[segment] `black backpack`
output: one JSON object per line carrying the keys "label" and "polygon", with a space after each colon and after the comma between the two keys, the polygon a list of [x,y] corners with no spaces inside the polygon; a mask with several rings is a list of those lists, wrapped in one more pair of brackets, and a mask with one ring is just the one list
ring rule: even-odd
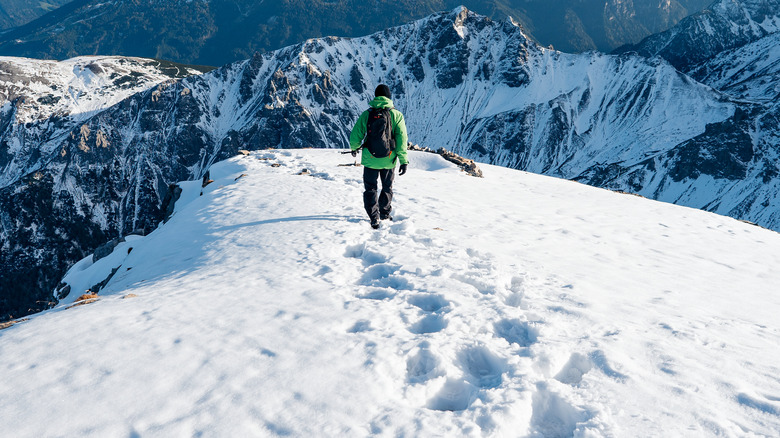
{"label": "black backpack", "polygon": [[391,108],[381,108],[383,109],[370,108],[367,123],[367,133],[363,145],[374,157],[379,158],[388,157],[395,148],[395,144],[394,137],[392,133]]}

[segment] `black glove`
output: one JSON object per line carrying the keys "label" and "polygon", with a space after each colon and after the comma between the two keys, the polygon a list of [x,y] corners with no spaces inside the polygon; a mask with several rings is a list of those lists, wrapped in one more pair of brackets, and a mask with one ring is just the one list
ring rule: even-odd
{"label": "black glove", "polygon": [[399,176],[405,174],[407,170],[407,164],[401,164],[399,168]]}
{"label": "black glove", "polygon": [[357,152],[356,150],[352,150],[351,153],[352,156],[355,157],[357,156]]}

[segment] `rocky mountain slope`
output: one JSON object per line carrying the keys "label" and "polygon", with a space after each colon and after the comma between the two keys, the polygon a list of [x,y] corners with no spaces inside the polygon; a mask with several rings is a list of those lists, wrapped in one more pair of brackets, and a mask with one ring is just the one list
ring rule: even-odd
{"label": "rocky mountain slope", "polygon": [[[343,147],[351,127],[379,81],[390,84],[397,109],[405,113],[411,141],[433,148],[444,147],[478,160],[647,195],[754,221],[778,229],[778,202],[768,191],[776,181],[777,126],[753,104],[736,101],[683,75],[662,60],[649,60],[635,55],[565,54],[537,46],[512,21],[495,22],[461,8],[363,38],[313,40],[226,66],[207,74],[162,83],[81,120],[73,119],[60,128],[47,119],[26,123],[25,129],[5,130],[1,145],[25,145],[32,132],[45,148],[30,156],[0,192],[0,216],[3,220],[3,244],[13,256],[4,261],[9,285],[30,278],[31,268],[51,273],[47,281],[34,287],[52,290],[62,267],[104,240],[141,229],[151,230],[161,218],[161,204],[172,181],[201,178],[212,163],[243,149],[319,147]],[[5,126],[16,124],[12,110],[6,110]],[[3,167],[15,160],[7,154]]]}
{"label": "rocky mountain slope", "polygon": [[[780,41],[780,1],[720,0],[704,11],[686,19],[670,30],[647,39],[632,49],[643,55],[662,57],[693,78],[730,96],[740,103],[741,109],[726,122],[708,125],[705,133],[681,144],[673,150],[640,163],[618,164],[612,166],[612,175],[607,172],[596,183],[606,187],[624,187],[654,199],[694,206],[753,221],[777,229],[778,214],[776,204],[779,136],[777,130],[780,114],[776,99],[780,93],[780,52],[777,48]],[[725,195],[710,200],[706,194],[714,192]]]}
{"label": "rocky mountain slope", "polygon": [[60,59],[84,55],[126,55],[168,59],[180,62],[210,65],[220,65],[251,57],[255,51],[268,51],[303,42],[310,38],[332,35],[347,37],[364,35],[461,5],[499,20],[511,15],[546,46],[551,44],[562,51],[611,50],[623,44],[634,43],[655,32],[665,30],[686,16],[703,8],[710,0],[669,0],[659,5],[657,0],[509,0],[409,0],[376,2],[249,0],[141,0],[131,1],[75,0],[59,10],[0,36],[0,53],[35,58]]}
{"label": "rocky mountain slope", "polygon": [[[191,68],[171,63],[138,58],[86,57],[59,62],[0,57],[0,157],[0,267],[0,317],[16,316],[47,307],[47,291],[57,282],[58,271],[117,232],[116,209],[122,210],[122,199],[133,178],[127,173],[116,175],[115,186],[104,178],[108,168],[121,168],[131,173],[111,150],[111,145],[99,128],[92,130],[84,123],[98,113],[162,82],[201,73]],[[71,161],[73,153],[92,155],[89,161]]]}
{"label": "rocky mountain slope", "polygon": [[780,33],[774,33],[756,41],[735,49],[727,50],[708,60],[696,66],[689,74],[694,78],[738,99],[762,103],[769,105],[779,101],[780,93]]}

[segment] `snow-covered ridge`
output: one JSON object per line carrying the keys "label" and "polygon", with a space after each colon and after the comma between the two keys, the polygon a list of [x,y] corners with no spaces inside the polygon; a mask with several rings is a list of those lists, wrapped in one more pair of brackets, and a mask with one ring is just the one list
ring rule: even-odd
{"label": "snow-covered ridge", "polygon": [[[2,111],[11,104],[16,106],[16,123],[23,124],[56,116],[60,117],[69,116],[75,119],[83,120],[131,96],[172,78],[179,78],[202,73],[191,68],[149,59],[125,57],[85,56],[61,61],[51,61],[9,57],[0,57],[0,99],[3,103]],[[18,98],[23,98],[21,102],[16,103]]]}
{"label": "snow-covered ridge", "polygon": [[[484,178],[472,178],[437,156],[412,152],[410,171],[396,180],[395,221],[371,231],[362,208],[360,168],[338,166],[352,159],[328,150],[262,151],[213,165],[210,186],[187,182],[172,219],[149,235],[126,243],[108,257],[117,271],[95,302],[76,307],[64,305],[0,332],[0,420],[0,434],[20,437],[49,436],[199,435],[214,436],[543,436],[719,436],[772,435],[780,428],[777,329],[780,235],[721,216],[495,166],[483,165]],[[74,266],[67,278],[87,284],[100,266]]]}
{"label": "snow-covered ridge", "polygon": [[0,165],[6,188],[0,190],[0,245],[10,249],[0,254],[0,263],[21,278],[28,278],[27,265],[54,264],[46,289],[54,288],[66,266],[111,238],[139,230],[151,231],[161,219],[160,205],[171,182],[200,179],[211,165],[244,149],[327,147],[344,147],[352,124],[367,105],[376,84],[383,81],[391,87],[396,107],[405,114],[411,141],[430,148],[444,147],[468,158],[624,190],[729,214],[775,228],[780,225],[780,201],[772,196],[778,175],[775,157],[777,127],[770,116],[757,126],[755,110],[683,75],[661,60],[630,55],[612,56],[599,54],[567,55],[534,45],[512,21],[497,23],[461,8],[361,38],[321,38],[226,66],[212,72],[175,81],[167,81],[113,105],[76,124],[53,118],[30,123],[22,129],[1,131]]}

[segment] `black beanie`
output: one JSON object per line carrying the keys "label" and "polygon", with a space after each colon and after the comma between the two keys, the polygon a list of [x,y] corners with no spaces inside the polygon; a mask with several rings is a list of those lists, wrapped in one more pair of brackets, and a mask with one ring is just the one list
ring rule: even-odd
{"label": "black beanie", "polygon": [[391,94],[390,90],[388,86],[384,84],[380,84],[376,89],[375,91],[375,95],[376,97],[383,96],[388,98],[389,99],[391,98]]}

